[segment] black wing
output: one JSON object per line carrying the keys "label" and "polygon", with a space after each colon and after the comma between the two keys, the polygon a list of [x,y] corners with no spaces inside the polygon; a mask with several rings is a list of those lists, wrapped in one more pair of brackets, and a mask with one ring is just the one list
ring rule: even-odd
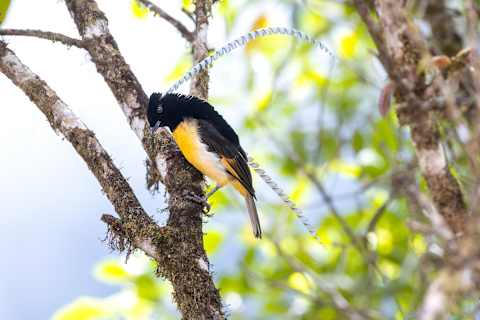
{"label": "black wing", "polygon": [[252,183],[252,178],[250,170],[248,166],[246,154],[239,144],[235,144],[223,136],[216,127],[206,120],[198,119],[198,128],[201,140],[208,146],[210,152],[214,152],[220,156],[220,158],[228,163],[227,170],[233,177],[235,177],[250,194],[255,198],[255,192]]}

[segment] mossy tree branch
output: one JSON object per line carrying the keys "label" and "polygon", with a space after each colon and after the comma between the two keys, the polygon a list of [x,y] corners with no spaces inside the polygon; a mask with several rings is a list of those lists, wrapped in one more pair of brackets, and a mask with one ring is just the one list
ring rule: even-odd
{"label": "mossy tree branch", "polygon": [[49,40],[53,42],[59,42],[67,46],[72,47],[72,46],[80,48],[84,48],[84,44],[83,44],[82,40],[76,39],[65,35],[60,33],[39,30],[25,29],[0,29],[0,36],[19,36],[32,37]]}
{"label": "mossy tree branch", "polygon": [[[94,63],[113,93],[137,136],[141,141],[150,159],[160,170],[162,180],[169,195],[169,218],[167,223],[168,235],[153,243],[159,259],[157,260],[160,274],[172,282],[174,290],[174,298],[184,319],[224,319],[220,295],[213,282],[210,271],[209,262],[203,246],[202,217],[202,206],[187,200],[186,194],[203,195],[203,177],[199,172],[186,162],[173,141],[171,135],[164,131],[154,137],[150,135],[145,113],[148,99],[140,84],[123,57],[113,37],[109,32],[107,19],[94,0],[66,0],[67,7],[85,44],[86,49],[90,54]],[[208,55],[206,39],[211,2],[197,0],[195,13],[196,17],[196,27],[192,44],[194,63]],[[206,98],[208,98],[208,73],[203,73],[196,78],[191,93]],[[120,230],[116,221],[116,230]]]}
{"label": "mossy tree branch", "polygon": [[155,257],[155,251],[151,249],[154,239],[148,236],[153,231],[156,236],[162,235],[162,231],[144,210],[135,195],[128,183],[98,140],[95,135],[68,107],[59,97],[53,89],[44,81],[19,60],[13,51],[9,49],[5,43],[0,40],[0,71],[25,93],[47,118],[53,130],[63,135],[72,145],[76,151],[80,155],[96,178],[101,186],[103,191],[114,207],[123,222],[123,232],[130,239],[133,246],[140,248],[149,255]]}

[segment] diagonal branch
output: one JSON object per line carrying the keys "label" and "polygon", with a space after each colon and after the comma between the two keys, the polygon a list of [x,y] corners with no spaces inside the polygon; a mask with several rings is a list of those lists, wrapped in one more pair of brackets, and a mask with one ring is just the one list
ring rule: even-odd
{"label": "diagonal branch", "polygon": [[72,46],[84,49],[84,42],[79,39],[72,38],[63,34],[53,32],[37,30],[27,29],[24,30],[20,29],[0,29],[0,35],[5,36],[19,36],[34,37],[49,40],[55,42],[59,42],[70,47]]}
{"label": "diagonal branch", "polygon": [[77,152],[83,159],[100,184],[103,191],[125,223],[125,233],[131,237],[134,246],[140,248],[152,257],[156,256],[155,250],[151,249],[154,239],[148,236],[152,230],[158,231],[157,237],[162,234],[161,230],[153,221],[143,209],[131,188],[93,133],[85,125],[68,107],[49,86],[18,59],[14,52],[7,48],[6,44],[0,40],[0,72],[4,74],[19,88],[25,93],[47,118],[53,130],[63,135],[72,145]]}
{"label": "diagonal branch", "polygon": [[[166,228],[173,231],[168,233],[167,241],[159,240],[163,252],[158,263],[159,273],[173,284],[174,292],[173,296],[184,319],[224,319],[220,296],[211,276],[208,258],[203,247],[202,216],[202,206],[186,199],[185,194],[202,195],[203,177],[198,171],[188,164],[174,143],[170,134],[163,132],[155,137],[151,137],[145,115],[148,99],[139,82],[124,59],[115,40],[110,33],[107,19],[94,0],[65,0],[66,4],[96,68],[110,88],[122,109],[132,129],[140,140],[150,159],[160,170],[163,182],[169,194],[169,217]],[[201,19],[204,33],[199,36],[198,30],[194,33],[199,39],[197,44],[206,39],[205,19],[210,15],[210,1],[197,0],[197,7],[201,7],[204,12]],[[200,74],[201,92],[203,97],[207,97],[206,84],[208,76]],[[193,46],[194,58],[206,56],[208,50],[202,50],[199,55],[197,48],[206,48],[206,43],[200,46]],[[118,226],[112,231],[119,230]]]}
{"label": "diagonal branch", "polygon": [[138,2],[142,4],[152,12],[171,24],[174,28],[175,27],[186,40],[191,43],[194,39],[194,34],[188,30],[184,24],[170,15],[161,8],[150,1],[148,0],[137,0]]}

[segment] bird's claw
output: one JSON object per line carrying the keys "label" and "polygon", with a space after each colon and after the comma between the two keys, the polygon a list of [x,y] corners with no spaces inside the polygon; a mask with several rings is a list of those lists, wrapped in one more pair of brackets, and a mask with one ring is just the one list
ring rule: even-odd
{"label": "bird's claw", "polygon": [[204,214],[210,217],[211,215],[209,212],[211,208],[210,204],[208,202],[206,197],[199,196],[193,193],[194,192],[188,192],[190,193],[186,194],[186,199],[187,199],[202,206],[202,210]]}
{"label": "bird's claw", "polygon": [[214,214],[213,213],[209,213],[211,208],[209,204],[207,203],[206,207],[205,205],[203,209],[203,214],[208,217],[211,218],[209,217],[213,217]]}

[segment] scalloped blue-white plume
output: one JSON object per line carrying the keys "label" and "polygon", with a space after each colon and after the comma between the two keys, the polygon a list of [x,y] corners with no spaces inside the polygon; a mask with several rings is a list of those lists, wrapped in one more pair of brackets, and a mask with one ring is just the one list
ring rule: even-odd
{"label": "scalloped blue-white plume", "polygon": [[210,66],[221,57],[229,53],[235,49],[245,46],[250,41],[260,37],[278,34],[291,36],[299,40],[310,43],[327,53],[332,59],[332,64],[335,64],[335,55],[320,41],[311,37],[308,35],[298,30],[290,28],[280,27],[268,27],[249,32],[249,33],[231,41],[221,48],[215,51],[215,53],[204,59],[191,68],[184,76],[174,83],[167,91],[167,93],[172,93],[178,90],[178,89],[183,83],[188,81],[193,77]]}

